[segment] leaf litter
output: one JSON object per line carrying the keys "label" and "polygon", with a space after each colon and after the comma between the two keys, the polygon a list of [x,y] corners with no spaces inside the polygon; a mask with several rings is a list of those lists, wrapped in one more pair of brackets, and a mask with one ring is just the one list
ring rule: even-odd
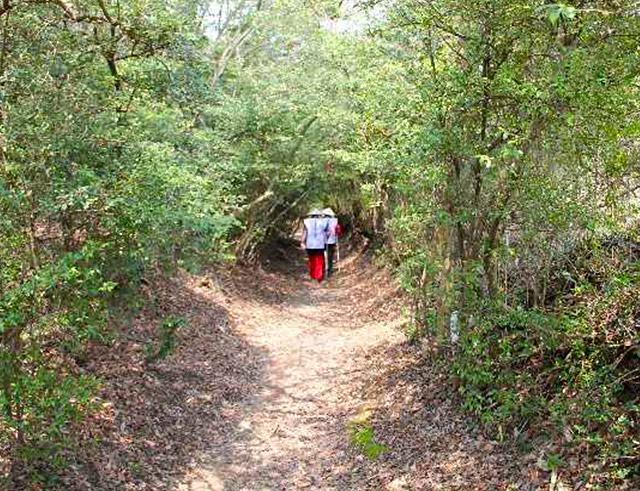
{"label": "leaf litter", "polygon": [[[287,262],[274,262],[268,267],[238,267],[208,271],[197,275],[181,274],[176,279],[156,278],[149,286],[149,302],[111,346],[94,345],[84,370],[99,376],[103,382],[100,398],[101,409],[73,428],[75,445],[65,453],[70,464],[58,487],[73,490],[365,490],[549,490],[549,476],[530,461],[472,429],[468,418],[459,410],[454,386],[417,347],[409,345],[401,332],[403,299],[394,281],[365,254],[352,254],[345,262],[344,271],[319,289],[306,282],[302,258],[293,266]],[[186,321],[176,332],[175,350],[163,359],[150,363],[144,348],[155,339],[160,323],[170,315]],[[349,423],[365,412],[372,432],[364,432],[385,450],[368,459],[350,440]],[[555,482],[563,486],[562,476],[554,473]]]}

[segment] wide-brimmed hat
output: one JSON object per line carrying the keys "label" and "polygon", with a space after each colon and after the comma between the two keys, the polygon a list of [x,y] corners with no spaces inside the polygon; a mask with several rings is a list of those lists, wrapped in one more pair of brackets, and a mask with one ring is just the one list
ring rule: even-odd
{"label": "wide-brimmed hat", "polygon": [[334,211],[330,208],[325,208],[322,212],[322,214],[326,216],[335,217],[335,215]]}
{"label": "wide-brimmed hat", "polygon": [[319,216],[323,214],[324,213],[320,210],[316,208],[314,209],[313,209],[306,215],[309,216]]}

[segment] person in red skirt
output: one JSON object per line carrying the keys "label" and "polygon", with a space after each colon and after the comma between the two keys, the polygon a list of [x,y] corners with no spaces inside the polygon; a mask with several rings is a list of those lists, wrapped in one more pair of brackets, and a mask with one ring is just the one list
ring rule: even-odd
{"label": "person in red skirt", "polygon": [[328,222],[323,216],[321,210],[313,209],[304,220],[304,226],[301,244],[301,248],[305,249],[308,255],[309,267],[309,271],[311,278],[319,283],[324,279],[325,267],[324,261],[325,259],[325,251],[328,234]]}

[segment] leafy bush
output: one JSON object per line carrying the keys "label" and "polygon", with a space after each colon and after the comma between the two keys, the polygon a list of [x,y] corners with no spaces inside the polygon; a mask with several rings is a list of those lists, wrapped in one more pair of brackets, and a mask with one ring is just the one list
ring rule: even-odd
{"label": "leafy bush", "polygon": [[[598,280],[588,286],[583,282],[552,311],[509,309],[499,306],[487,306],[477,325],[470,327],[461,338],[453,369],[461,381],[460,389],[466,409],[477,414],[486,425],[503,437],[509,428],[519,434],[525,431],[532,436],[546,433],[565,443],[568,448],[588,444],[596,449],[599,456],[618,477],[626,477],[639,471],[637,430],[640,419],[639,405],[640,333],[638,328],[640,284],[638,262],[632,262],[623,267],[617,261],[609,276],[588,275]],[[590,265],[600,268],[603,258],[594,256]]]}

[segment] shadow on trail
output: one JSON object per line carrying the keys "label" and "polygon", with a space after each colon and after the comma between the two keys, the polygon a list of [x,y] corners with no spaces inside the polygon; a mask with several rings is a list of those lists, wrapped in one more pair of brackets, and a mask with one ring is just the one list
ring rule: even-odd
{"label": "shadow on trail", "polygon": [[[304,410],[291,411],[265,407],[274,395],[277,400],[289,387],[264,387],[268,392],[257,400],[254,410],[276,413],[280,423],[274,426],[272,431],[261,435],[267,446],[279,446],[283,440],[297,440],[301,445],[278,454],[276,459],[265,459],[255,451],[255,430],[248,425],[237,431],[234,439],[223,443],[217,452],[224,457],[211,462],[206,471],[201,472],[196,483],[183,488],[190,491],[293,490],[303,489],[349,491],[365,490],[426,491],[441,489],[452,491],[494,491],[512,489],[533,490],[538,488],[525,480],[519,469],[519,462],[495,443],[470,430],[447,383],[427,361],[417,356],[415,348],[402,342],[360,354],[355,368],[335,375],[335,380],[350,376],[352,384],[343,389],[359,387],[362,392],[343,394],[345,398],[326,412],[316,412],[324,403],[324,393],[315,394],[313,398],[300,398],[287,392],[286,396]],[[370,422],[377,440],[386,445],[387,451],[371,461],[349,443],[348,422],[364,408],[373,408]],[[286,427],[287,421],[304,422],[313,432],[301,433],[298,426]],[[227,470],[235,467],[239,472],[229,475]],[[302,384],[313,384],[310,376]]]}
{"label": "shadow on trail", "polygon": [[[175,489],[186,473],[217,445],[230,440],[243,416],[237,405],[251,396],[263,382],[267,354],[263,350],[249,343],[233,326],[227,311],[201,280],[188,277],[156,284],[155,305],[149,304],[126,329],[121,340],[111,347],[96,347],[91,355],[92,359],[86,368],[103,380],[102,409],[76,428],[77,440],[75,452],[66,456],[72,461],[71,474],[63,477],[59,487],[76,490],[98,489],[102,490]],[[146,345],[158,342],[154,332],[162,320],[170,315],[184,317],[188,324],[177,331],[176,349],[166,359],[151,363],[146,361]],[[15,489],[29,489],[16,482]]]}
{"label": "shadow on trail", "polygon": [[[354,343],[340,364],[323,366],[324,351],[314,349],[314,325],[321,325],[325,335],[334,338],[366,336],[367,331],[380,329],[379,325],[393,323],[399,317],[392,307],[398,295],[382,271],[376,269],[369,256],[348,258],[352,261],[337,278],[321,288],[314,288],[305,280],[304,255],[298,255],[298,266],[279,265],[275,273],[281,282],[280,307],[289,311],[301,325],[299,335],[310,335],[304,355],[318,360],[317,366],[307,364],[303,375],[289,383],[287,373],[295,368],[288,365],[272,365],[278,354],[269,353],[268,375],[246,410],[246,417],[217,449],[214,456],[199,472],[196,479],[181,489],[228,491],[268,489],[369,490],[504,490],[513,484],[524,486],[516,459],[497,445],[469,428],[449,382],[417,348],[397,340],[378,344]],[[348,421],[368,407],[373,408],[370,423],[377,440],[388,448],[377,460],[369,460],[350,444]]]}

